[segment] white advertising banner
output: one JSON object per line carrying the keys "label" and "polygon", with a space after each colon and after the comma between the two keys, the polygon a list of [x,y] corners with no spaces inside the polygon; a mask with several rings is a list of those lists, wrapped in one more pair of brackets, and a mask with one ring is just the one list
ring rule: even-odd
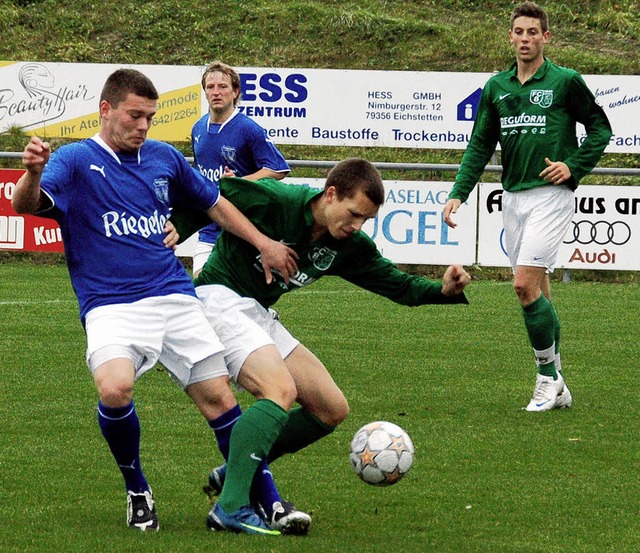
{"label": "white advertising banner", "polygon": [[18,62],[0,62],[0,134],[12,126],[20,127],[27,133],[47,137],[80,139],[90,137],[99,131],[99,101],[102,88],[108,76],[118,68],[125,67],[138,69],[152,80],[160,96],[157,113],[148,137],[169,141],[190,141],[191,128],[200,115],[201,107],[200,68],[191,66],[87,64]]}
{"label": "white advertising banner", "polygon": [[[243,92],[240,108],[264,127],[275,144],[395,147],[433,149],[464,149],[468,143],[482,89],[491,73],[264,68],[239,68]],[[102,64],[37,63],[33,62],[0,62],[0,133],[13,126],[51,137],[82,138],[93,135],[99,124],[97,116],[99,94],[106,77],[119,66]],[[161,94],[159,109],[151,136],[168,141],[189,139],[191,126],[208,109],[199,84],[204,67],[134,65],[152,79]],[[640,133],[637,125],[640,103],[640,76],[586,76],[585,80],[610,118],[614,132],[607,152],[640,153]],[[578,125],[577,136],[581,140],[585,131]]]}
{"label": "white advertising banner", "polygon": [[[385,181],[386,200],[375,218],[365,223],[363,231],[372,237],[382,254],[395,263],[410,264],[448,265],[454,263],[469,265],[475,263],[476,247],[476,219],[477,207],[474,193],[464,207],[468,212],[467,224],[451,230],[443,221],[442,210],[453,183],[410,181]],[[286,178],[285,182],[317,188],[324,187],[324,179]],[[192,237],[178,248],[177,254],[181,256],[192,256],[196,239]]]}
{"label": "white advertising banner", "polygon": [[[575,195],[575,214],[571,225],[564,239],[558,255],[557,268],[581,269],[640,270],[640,265],[640,217],[640,191],[637,187],[625,186],[600,186],[584,185],[577,188]],[[506,267],[510,266],[504,243],[501,203],[503,189],[497,184],[484,183],[479,186],[478,213],[478,265]],[[456,217],[462,216],[462,207]]]}

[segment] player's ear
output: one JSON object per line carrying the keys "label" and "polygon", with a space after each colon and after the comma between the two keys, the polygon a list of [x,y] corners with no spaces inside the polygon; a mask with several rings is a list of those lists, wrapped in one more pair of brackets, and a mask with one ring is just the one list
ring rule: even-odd
{"label": "player's ear", "polygon": [[103,116],[108,115],[108,114],[111,109],[111,107],[110,103],[106,100],[102,100],[99,105],[99,109],[100,117],[103,118],[105,117]]}
{"label": "player's ear", "polygon": [[328,203],[332,203],[337,197],[337,194],[335,186],[329,186],[325,191],[325,198]]}

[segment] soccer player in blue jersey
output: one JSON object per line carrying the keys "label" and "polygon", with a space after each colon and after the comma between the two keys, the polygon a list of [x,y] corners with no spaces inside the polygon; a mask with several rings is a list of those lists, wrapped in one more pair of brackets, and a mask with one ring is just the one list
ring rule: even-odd
{"label": "soccer player in blue jersey", "polygon": [[[26,171],[17,184],[11,203],[17,213],[31,213],[55,219],[61,226],[69,272],[87,337],[86,359],[99,394],[98,423],[123,476],[127,493],[127,524],[143,531],[159,529],[154,497],[140,464],[140,425],[133,400],[134,382],[159,361],[196,404],[228,452],[229,469],[223,495],[215,513],[217,529],[260,534],[279,534],[268,527],[250,506],[249,491],[255,471],[284,426],[294,395],[264,395],[242,414],[231,390],[221,342],[208,322],[189,275],[166,242],[165,229],[172,205],[201,209],[224,228],[253,244],[259,251],[269,281],[273,280],[271,270],[288,275],[296,271],[295,252],[260,233],[233,205],[219,195],[218,188],[191,167],[182,154],[168,144],[146,138],[157,108],[158,94],[150,79],[133,69],[120,69],[111,74],[103,87],[99,105],[102,129],[93,138],[60,147],[52,154],[48,143],[33,136],[23,151],[23,161]],[[224,430],[228,420],[236,420],[232,433]]]}
{"label": "soccer player in blue jersey", "polygon": [[[266,131],[254,121],[238,110],[237,105],[241,96],[241,82],[238,74],[230,65],[217,61],[207,66],[203,74],[201,83],[209,106],[208,113],[196,122],[192,130],[192,144],[196,168],[208,179],[217,183],[222,176],[236,176],[251,180],[265,178],[282,179],[289,173],[290,169],[285,159],[267,135]],[[213,223],[200,230],[193,258],[193,275],[197,276],[205,263],[221,230],[219,225]]]}
{"label": "soccer player in blue jersey", "polygon": [[[514,288],[521,305],[526,328],[537,366],[536,383],[532,397],[525,409],[532,412],[571,407],[572,397],[561,371],[560,348],[560,321],[551,300],[549,275],[554,269],[559,248],[571,222],[574,211],[574,192],[580,179],[591,171],[600,159],[613,133],[606,115],[577,71],[555,65],[542,53],[550,37],[547,13],[534,2],[524,2],[511,13],[510,41],[515,51],[516,60],[510,69],[494,75],[484,87],[470,141],[444,210],[445,222],[455,228],[452,217],[474,188],[496,147],[500,142],[503,170],[502,209],[506,247],[514,274]],[[576,122],[583,123],[587,136],[579,146],[576,134]]]}

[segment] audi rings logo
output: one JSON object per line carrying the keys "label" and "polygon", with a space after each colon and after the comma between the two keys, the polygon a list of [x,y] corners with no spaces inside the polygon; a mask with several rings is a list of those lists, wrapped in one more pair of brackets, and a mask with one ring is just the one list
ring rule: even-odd
{"label": "audi rings logo", "polygon": [[583,220],[572,222],[573,228],[567,233],[572,239],[562,241],[566,244],[571,244],[575,243],[583,245],[593,244],[600,245],[612,244],[618,246],[626,244],[631,239],[631,229],[627,223],[623,221],[616,221],[612,222],[602,220],[598,221]]}

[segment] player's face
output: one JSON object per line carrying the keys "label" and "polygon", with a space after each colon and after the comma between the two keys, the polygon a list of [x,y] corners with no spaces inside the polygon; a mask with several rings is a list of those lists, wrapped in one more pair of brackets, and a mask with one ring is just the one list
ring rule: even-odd
{"label": "player's face", "polygon": [[210,108],[210,112],[213,116],[228,115],[233,111],[235,101],[239,94],[239,90],[234,90],[232,84],[230,77],[220,72],[212,72],[206,76],[204,89],[206,98]]}
{"label": "player's face", "polygon": [[550,32],[542,32],[540,21],[535,18],[522,16],[514,20],[512,28],[509,32],[510,42],[514,48],[517,60],[523,62],[528,63],[542,60],[544,45],[548,43]]}
{"label": "player's face", "polygon": [[358,190],[352,199],[346,197],[339,200],[334,187],[329,187],[326,192],[326,209],[325,213],[327,229],[331,236],[337,239],[344,239],[362,228],[363,224],[369,219],[375,217],[378,212],[379,207],[374,204],[363,191]]}
{"label": "player's face", "polygon": [[100,105],[100,111],[102,122],[101,136],[114,151],[135,152],[142,146],[146,139],[147,133],[150,128],[157,109],[157,100],[146,98],[130,93],[121,101],[115,109],[109,102],[103,100]]}

